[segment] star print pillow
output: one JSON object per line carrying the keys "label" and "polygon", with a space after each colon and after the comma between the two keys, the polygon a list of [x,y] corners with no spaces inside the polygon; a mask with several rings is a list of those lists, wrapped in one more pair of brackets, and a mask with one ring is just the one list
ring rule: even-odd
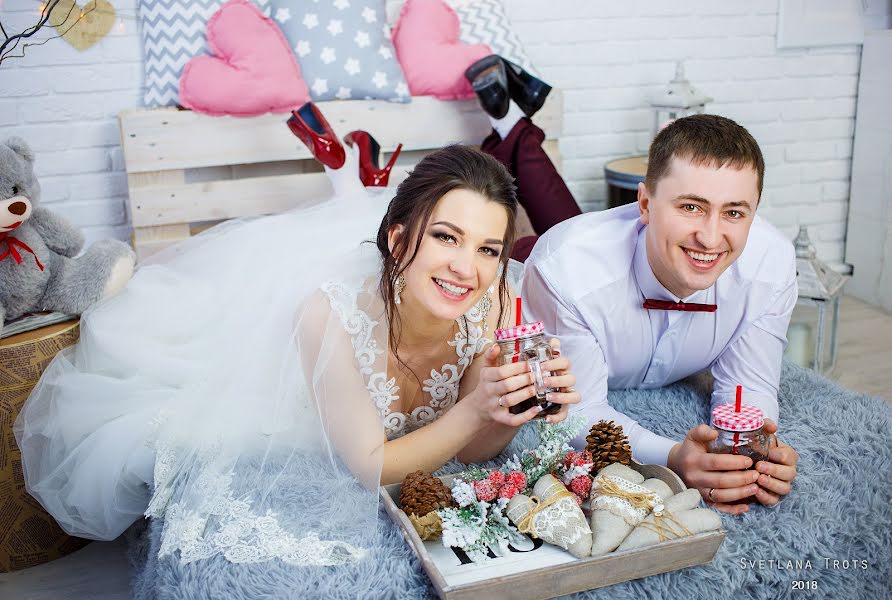
{"label": "star print pillow", "polygon": [[290,0],[271,0],[271,16],[284,33],[299,60],[303,77],[314,101],[341,99],[379,99],[400,102],[410,102],[409,89],[390,40],[390,30],[386,21],[385,0],[305,0],[301,2]]}

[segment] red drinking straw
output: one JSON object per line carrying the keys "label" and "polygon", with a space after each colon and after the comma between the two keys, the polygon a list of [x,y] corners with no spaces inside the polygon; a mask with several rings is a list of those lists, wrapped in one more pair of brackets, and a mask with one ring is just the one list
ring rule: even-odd
{"label": "red drinking straw", "polygon": [[[742,386],[737,384],[736,389],[736,393],[735,412],[738,413],[741,411],[742,391]],[[734,436],[734,440],[733,453],[738,455],[739,432],[735,432]]]}
{"label": "red drinking straw", "polygon": [[[516,299],[516,305],[515,309],[516,315],[516,326],[520,326],[522,323],[522,298],[518,296]],[[519,351],[520,347],[519,340],[515,340],[515,354],[512,360],[513,364],[514,363],[518,362]]]}

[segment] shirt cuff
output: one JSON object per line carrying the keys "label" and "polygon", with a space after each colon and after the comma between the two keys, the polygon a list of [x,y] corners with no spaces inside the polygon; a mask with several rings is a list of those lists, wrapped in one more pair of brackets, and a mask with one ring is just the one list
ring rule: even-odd
{"label": "shirt cuff", "polygon": [[677,441],[650,432],[648,432],[641,437],[633,447],[633,458],[643,464],[655,464],[665,466],[667,465],[669,453]]}

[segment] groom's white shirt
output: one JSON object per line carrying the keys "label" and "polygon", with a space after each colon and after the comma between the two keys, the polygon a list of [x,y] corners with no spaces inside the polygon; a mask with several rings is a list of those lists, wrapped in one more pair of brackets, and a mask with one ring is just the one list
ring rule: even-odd
{"label": "groom's white shirt", "polygon": [[[797,298],[795,252],[792,243],[772,226],[756,215],[743,253],[718,279],[713,286],[680,300],[658,282],[646,259],[645,226],[640,221],[637,203],[605,211],[583,214],[553,227],[540,238],[525,265],[522,293],[524,319],[543,321],[547,333],[560,339],[562,354],[570,358],[582,400],[571,411],[585,416],[588,424],[604,419],[622,425],[638,461],[666,465],[669,451],[676,441],[655,434],[607,405],[607,389],[658,388],[710,367],[714,379],[711,406],[734,401],[736,385],[743,385],[745,403],[761,407],[769,419],[778,420],[777,392],[788,323]],[[644,298],[717,304],[715,313],[642,309]],[[584,434],[573,441],[576,448],[585,446]]]}

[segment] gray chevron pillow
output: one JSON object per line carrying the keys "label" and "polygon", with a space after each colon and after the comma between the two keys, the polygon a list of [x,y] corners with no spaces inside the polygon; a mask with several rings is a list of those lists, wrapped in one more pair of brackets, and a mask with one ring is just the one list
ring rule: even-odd
{"label": "gray chevron pillow", "polygon": [[[226,0],[139,0],[139,19],[142,31],[145,72],[145,90],[144,103],[148,107],[175,106],[179,104],[178,92],[180,76],[185,65],[193,57],[207,53],[206,38],[206,25],[211,16],[224,4]],[[252,0],[268,16],[270,0]]]}
{"label": "gray chevron pillow", "polygon": [[503,0],[446,0],[447,4],[456,12],[460,22],[460,41],[469,44],[487,44],[493,52],[512,62],[519,65],[532,74],[538,75],[523,47],[520,40],[513,30],[507,16]]}

